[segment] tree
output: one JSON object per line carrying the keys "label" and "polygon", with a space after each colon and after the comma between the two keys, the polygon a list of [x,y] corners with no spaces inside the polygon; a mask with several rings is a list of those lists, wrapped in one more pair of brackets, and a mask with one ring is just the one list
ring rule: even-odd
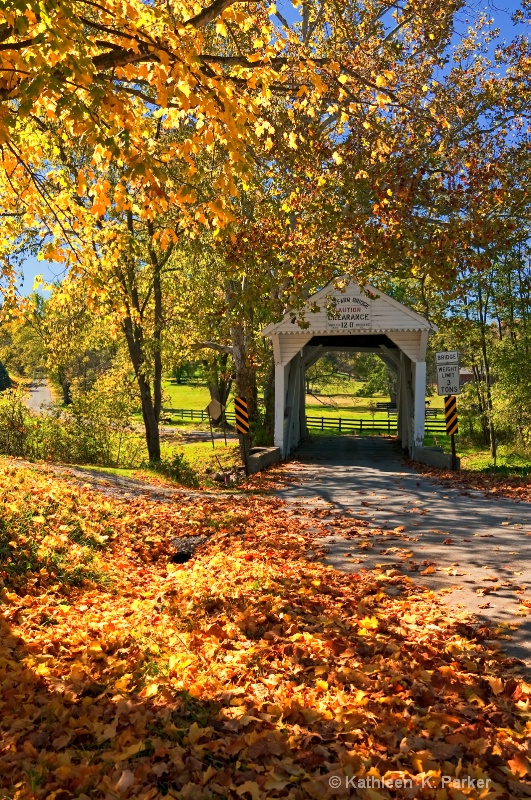
{"label": "tree", "polygon": [[0,360],[0,391],[3,391],[11,387],[11,380],[5,367],[3,363]]}
{"label": "tree", "polygon": [[[456,51],[458,63],[443,79],[456,6],[431,1],[390,11],[386,2],[359,1],[339,10],[335,5],[303,3],[300,24],[287,21],[278,10],[218,0],[189,18],[184,5],[131,2],[125,15],[120,1],[58,3],[42,0],[38,14],[21,7],[6,19],[1,50],[5,104],[1,197],[4,210],[3,272],[13,275],[12,253],[29,242],[47,257],[65,261],[72,273],[62,292],[82,281],[92,311],[110,315],[124,336],[139,386],[150,458],[158,460],[166,278],[185,239],[206,242],[218,271],[213,297],[224,309],[222,340],[214,343],[234,360],[237,392],[248,396],[252,415],[257,416],[257,368],[271,375],[258,329],[288,307],[300,308],[310,292],[346,271],[359,279],[415,276],[450,292],[461,257],[475,245],[509,230],[510,221],[473,213],[474,194],[485,202],[478,177],[488,175],[486,160],[480,169],[466,167],[469,153],[488,139],[488,124],[497,129],[513,117],[525,115],[526,87],[515,86],[514,71],[522,59],[509,52],[499,56],[508,69],[501,77],[485,63],[475,31]],[[502,194],[509,188],[508,161],[499,176]],[[461,187],[463,165],[472,193]]]}
{"label": "tree", "polygon": [[16,315],[12,316],[10,312],[9,304],[5,306],[0,313],[3,318],[0,323],[0,359],[10,371],[23,378],[32,377],[37,372],[45,371],[46,365],[46,356],[44,339],[43,324],[47,310],[47,301],[40,295],[34,293],[20,302]]}

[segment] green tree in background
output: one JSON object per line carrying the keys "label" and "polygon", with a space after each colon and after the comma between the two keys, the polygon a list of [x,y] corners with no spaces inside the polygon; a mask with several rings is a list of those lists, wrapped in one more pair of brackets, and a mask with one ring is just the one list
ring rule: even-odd
{"label": "green tree in background", "polygon": [[0,391],[3,391],[11,387],[11,380],[5,367],[1,361],[0,364]]}

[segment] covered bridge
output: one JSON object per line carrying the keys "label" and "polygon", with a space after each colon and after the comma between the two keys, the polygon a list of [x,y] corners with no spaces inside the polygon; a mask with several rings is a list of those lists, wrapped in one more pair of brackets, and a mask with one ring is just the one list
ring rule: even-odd
{"label": "covered bridge", "polygon": [[[356,284],[343,278],[344,288],[336,288],[340,281],[332,282],[307,300],[302,312],[288,311],[279,323],[268,325],[261,334],[272,341],[275,365],[275,445],[280,448],[283,458],[291,453],[306,434],[305,403],[305,371],[326,352],[332,350],[376,353],[397,373],[397,388],[398,438],[402,446],[413,456],[415,447],[422,446],[424,436],[426,380],[426,350],[429,333],[438,330],[422,316],[370,285],[361,288]],[[308,327],[300,327],[299,320]]]}

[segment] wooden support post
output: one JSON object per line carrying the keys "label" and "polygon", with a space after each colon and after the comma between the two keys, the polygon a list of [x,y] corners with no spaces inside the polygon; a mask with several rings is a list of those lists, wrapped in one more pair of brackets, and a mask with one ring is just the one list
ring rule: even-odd
{"label": "wooden support post", "polygon": [[453,432],[451,435],[451,444],[452,466],[452,470],[455,471],[457,470],[457,460],[455,440],[455,435]]}

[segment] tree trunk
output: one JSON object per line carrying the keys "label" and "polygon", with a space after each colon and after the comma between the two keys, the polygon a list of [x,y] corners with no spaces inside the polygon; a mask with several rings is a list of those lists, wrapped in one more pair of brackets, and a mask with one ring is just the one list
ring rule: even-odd
{"label": "tree trunk", "polygon": [[66,377],[64,370],[60,367],[58,371],[58,380],[61,386],[63,398],[63,403],[66,407],[72,402],[71,398],[70,389],[70,383]]}
{"label": "tree trunk", "polygon": [[145,430],[149,461],[154,463],[159,462],[161,458],[159,426],[154,404],[152,400],[150,386],[140,372],[137,377],[137,379],[140,391],[142,407],[142,413]]}
{"label": "tree trunk", "polygon": [[246,398],[248,406],[249,418],[250,422],[256,422],[258,419],[258,397],[255,368],[249,364],[248,339],[242,325],[234,325],[231,327],[232,349],[233,358],[235,366],[235,376],[236,392],[238,396]]}
{"label": "tree trunk", "polygon": [[162,261],[154,247],[154,226],[152,221],[148,221],[147,228],[150,240],[148,249],[152,266],[153,276],[154,314],[153,347],[153,383],[154,413],[158,425],[162,408],[162,342],[163,320],[162,281],[162,267],[169,257],[173,248],[169,249]]}
{"label": "tree trunk", "polygon": [[[225,352],[218,356],[214,356],[211,360],[206,360],[204,364],[207,370],[207,384],[211,399],[217,400],[221,405],[226,406],[232,385],[232,381],[227,371],[227,366],[229,354]],[[212,420],[217,423],[222,422],[222,415],[220,415],[219,420]]]}
{"label": "tree trunk", "polygon": [[484,371],[486,398],[486,402],[488,417],[488,423],[490,450],[492,458],[496,458],[497,449],[496,434],[493,419],[493,408],[491,388],[490,369],[490,365],[487,352],[485,329],[487,322],[487,308],[483,306],[483,299],[481,289],[479,286],[478,293],[480,321],[481,347]]}
{"label": "tree trunk", "polygon": [[129,315],[124,319],[123,326],[131,361],[140,391],[142,412],[145,430],[146,443],[150,462],[157,462],[161,459],[159,426],[149,382],[144,373],[144,359],[142,347],[142,332],[140,326],[133,322]]}

